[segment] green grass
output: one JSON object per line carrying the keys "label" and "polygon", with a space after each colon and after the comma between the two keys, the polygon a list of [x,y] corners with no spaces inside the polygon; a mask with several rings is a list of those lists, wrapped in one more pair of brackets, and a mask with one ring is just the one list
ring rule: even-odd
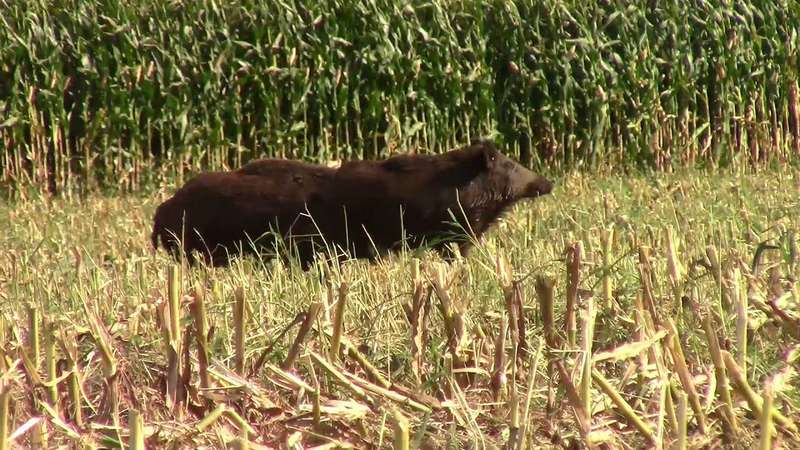
{"label": "green grass", "polygon": [[[775,407],[772,421],[779,429],[772,439],[791,449],[800,439],[775,413],[793,422],[800,406],[800,386],[795,375],[800,334],[800,276],[796,237],[800,227],[800,177],[793,171],[780,169],[756,174],[737,175],[690,171],[673,174],[640,174],[626,177],[574,174],[559,179],[554,194],[516,208],[467,259],[447,267],[429,253],[401,255],[372,266],[360,261],[306,273],[277,261],[240,258],[228,269],[182,271],[179,297],[168,296],[167,274],[172,264],[163,253],[152,255],[148,238],[153,210],[171,189],[148,195],[53,199],[36,195],[0,205],[0,315],[1,387],[10,389],[9,433],[36,417],[43,418],[14,442],[24,448],[45,434],[52,448],[58,443],[91,446],[129,440],[129,409],[140,412],[146,444],[157,449],[176,441],[220,448],[252,427],[251,441],[267,445],[349,443],[358,449],[376,445],[387,448],[403,436],[401,426],[395,435],[395,408],[409,421],[410,444],[427,443],[428,448],[503,445],[513,437],[534,446],[600,439],[617,448],[641,448],[647,438],[631,424],[637,417],[666,448],[678,438],[681,396],[690,390],[681,381],[675,350],[678,342],[704,414],[708,433],[702,433],[690,397],[686,409],[689,448],[717,441],[729,427],[721,416],[728,407],[738,423],[737,449],[757,444],[762,435],[761,416],[745,403],[741,386],[729,367],[722,382],[710,383],[715,367],[702,322],[709,319],[714,336],[737,362],[746,361],[742,375],[758,396],[771,383]],[[626,419],[597,381],[583,389],[583,333],[593,329],[591,352],[596,356],[627,343],[654,338],[654,344],[626,355],[625,347],[593,367],[631,407]],[[577,312],[577,343],[571,348],[564,333],[567,272],[566,247],[582,242]],[[203,292],[212,390],[199,390],[199,362],[190,307],[196,288]],[[437,292],[430,297],[429,324],[414,335],[403,305],[411,302],[416,288],[423,292],[438,282],[454,308],[444,321]],[[520,282],[526,346],[514,365],[514,326],[498,341],[499,324],[513,313],[505,301],[509,279]],[[178,373],[187,375],[189,398],[169,406],[164,389],[168,341],[179,349]],[[347,284],[342,335],[375,370],[359,362],[346,344],[336,363],[328,353],[339,285]],[[286,379],[273,370],[285,362],[306,311],[318,301],[323,307],[303,338],[292,371],[300,381]],[[232,378],[236,365],[234,310],[237,289],[246,301],[244,332],[244,379]],[[554,280],[554,321],[547,324],[534,286],[542,279]],[[70,394],[70,357],[77,363],[82,424],[76,424],[74,396]],[[168,340],[169,301],[179,309],[182,343]],[[747,340],[737,339],[737,300],[746,299]],[[380,377],[390,381],[389,393],[366,389],[347,374],[381,384]],[[48,411],[49,392],[39,384],[55,376],[58,400]],[[37,313],[39,352],[32,355],[31,310]],[[472,382],[450,368],[455,360],[475,369]],[[604,266],[602,235],[611,228],[615,236]],[[499,372],[507,378],[495,402],[492,380]],[[556,340],[544,345],[542,340],[548,327],[556,327]],[[591,303],[596,315],[588,329],[583,314]],[[415,399],[422,407],[394,402],[391,396]],[[422,354],[414,355],[412,340],[422,336]],[[610,278],[610,303],[603,296],[603,278]],[[732,387],[730,404],[720,392],[725,382]],[[545,408],[550,390],[557,404],[551,413]],[[657,319],[652,318],[645,299],[651,294]],[[577,403],[564,391],[569,384],[577,390]],[[498,257],[507,259],[510,277],[498,265]],[[575,419],[584,404],[585,430]],[[415,256],[421,260],[421,276],[414,278]],[[675,258],[671,259],[666,234],[671,232]],[[265,349],[265,365],[250,374]],[[412,364],[415,357],[420,363],[418,386]],[[669,320],[678,328],[671,345],[669,330]],[[551,365],[560,363],[567,371],[566,379]],[[501,371],[493,365],[499,356],[507,362]],[[642,283],[642,273],[652,281],[649,292]],[[762,253],[754,273],[753,260],[760,247]],[[315,399],[319,399],[319,423],[315,423]],[[649,248],[647,261],[640,258],[641,247]],[[188,342],[192,365],[184,365]],[[672,279],[670,262],[679,267]],[[711,274],[721,272],[721,284]]]}
{"label": "green grass", "polygon": [[798,115],[798,37],[800,6],[795,0],[753,0],[741,2],[585,2],[578,0],[513,1],[481,0],[239,1],[0,0],[0,148],[0,182],[9,187],[32,184],[54,191],[89,190],[96,184],[126,190],[181,176],[188,170],[233,166],[265,154],[321,161],[359,157],[373,158],[411,149],[439,153],[477,134],[495,133],[523,163],[551,167],[619,165],[663,168],[686,165],[737,165],[760,161],[794,159],[800,152],[800,119]]}

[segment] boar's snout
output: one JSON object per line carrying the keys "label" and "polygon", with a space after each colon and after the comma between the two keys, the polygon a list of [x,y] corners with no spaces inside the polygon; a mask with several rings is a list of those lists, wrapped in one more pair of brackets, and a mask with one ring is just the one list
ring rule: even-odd
{"label": "boar's snout", "polygon": [[532,198],[544,195],[550,194],[552,190],[553,186],[552,182],[546,178],[535,174],[533,181],[529,183],[527,195]]}

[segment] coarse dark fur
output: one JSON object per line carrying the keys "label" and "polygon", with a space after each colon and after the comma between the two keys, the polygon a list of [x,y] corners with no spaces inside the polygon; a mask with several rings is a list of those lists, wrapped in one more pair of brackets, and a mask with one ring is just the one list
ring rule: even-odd
{"label": "coarse dark fur", "polygon": [[190,263],[194,263],[195,253],[201,254],[207,262],[217,266],[228,265],[228,256],[240,252],[252,252],[257,249],[270,248],[273,241],[269,237],[273,230],[286,236],[299,234],[298,245],[309,246],[302,237],[314,233],[314,227],[305,212],[306,204],[316,204],[320,193],[331,189],[335,169],[294,161],[274,159],[264,159],[251,162],[234,171],[205,173],[192,178],[169,199],[162,203],[156,210],[151,241],[156,249],[160,244],[177,258],[183,251]]}
{"label": "coarse dark fur", "polygon": [[184,251],[188,254],[198,250],[215,265],[227,264],[227,252],[235,253],[239,244],[245,252],[250,249],[246,235],[253,239],[274,228],[280,231],[285,240],[289,235],[304,268],[309,268],[315,252],[323,248],[321,236],[328,249],[345,250],[353,257],[371,259],[398,249],[404,243],[412,248],[429,245],[448,256],[448,243],[457,243],[462,254],[466,254],[474,240],[480,238],[503,213],[520,200],[547,194],[553,189],[550,181],[528,170],[500,153],[490,140],[476,140],[467,146],[436,156],[402,155],[379,161],[352,161],[334,169],[291,161],[259,160],[232,172],[202,174],[191,180],[157,210],[152,238],[155,247],[160,242],[175,253],[179,249],[170,235],[180,235],[181,218],[185,215]]}

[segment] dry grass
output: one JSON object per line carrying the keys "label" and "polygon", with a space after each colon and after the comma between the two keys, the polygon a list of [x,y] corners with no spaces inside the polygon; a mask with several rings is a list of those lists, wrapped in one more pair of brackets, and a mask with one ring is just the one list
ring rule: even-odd
{"label": "dry grass", "polygon": [[35,196],[0,207],[0,442],[0,448],[210,448],[523,448],[588,446],[594,448],[798,447],[800,438],[795,420],[800,400],[796,371],[800,345],[800,292],[796,235],[800,227],[800,177],[784,170],[757,175],[713,175],[697,173],[620,178],[572,175],[561,180],[554,195],[516,209],[469,258],[446,266],[427,253],[405,254],[372,266],[359,261],[336,266],[321,264],[308,274],[279,262],[239,259],[228,269],[187,269],[174,266],[163,254],[152,256],[147,238],[153,209],[162,196],[51,200]]}

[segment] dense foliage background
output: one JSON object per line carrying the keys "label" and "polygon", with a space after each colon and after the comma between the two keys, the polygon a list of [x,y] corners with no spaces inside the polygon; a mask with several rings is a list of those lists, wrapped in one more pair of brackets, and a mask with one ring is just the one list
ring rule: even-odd
{"label": "dense foliage background", "polygon": [[195,169],[233,165],[258,156],[277,155],[315,160],[382,157],[398,150],[442,151],[477,135],[497,132],[509,151],[528,164],[560,169],[585,164],[633,165],[659,168],[702,162],[715,164],[789,157],[800,152],[797,84],[800,1],[580,1],[576,0],[338,1],[278,0],[274,1],[56,0],[0,0],[0,134],[2,177],[4,183],[45,182],[54,191],[76,179],[133,189],[143,183]]}

